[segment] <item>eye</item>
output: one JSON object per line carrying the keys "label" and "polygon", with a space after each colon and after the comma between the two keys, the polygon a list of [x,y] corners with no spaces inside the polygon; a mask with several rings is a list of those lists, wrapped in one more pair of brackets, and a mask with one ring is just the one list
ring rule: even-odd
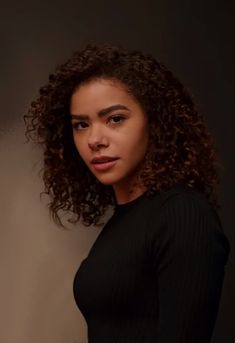
{"label": "eye", "polygon": [[[83,121],[76,121],[78,122],[73,122],[72,125],[73,130],[78,131],[84,130],[87,126],[87,123]],[[108,122],[110,122],[112,119],[114,124],[119,124],[126,119],[123,115],[113,115],[108,118]]]}
{"label": "eye", "polygon": [[118,123],[117,124],[121,122],[126,119],[124,116],[120,115],[114,115],[108,118],[109,122],[110,120],[114,120],[114,123]]}
{"label": "eye", "polygon": [[86,126],[86,123],[84,122],[74,122],[73,124],[72,122],[72,127],[74,130],[78,130],[86,128],[84,127],[79,127],[80,124],[85,124]]}

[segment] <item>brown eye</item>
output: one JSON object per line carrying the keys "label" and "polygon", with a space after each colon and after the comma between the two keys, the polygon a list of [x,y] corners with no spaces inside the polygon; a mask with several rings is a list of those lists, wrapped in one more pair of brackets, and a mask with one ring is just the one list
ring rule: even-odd
{"label": "brown eye", "polygon": [[111,120],[115,120],[112,122],[116,123],[119,123],[123,121],[124,119],[125,121],[125,117],[121,115],[115,115],[110,117],[109,118],[109,122]]}
{"label": "brown eye", "polygon": [[80,124],[85,124],[86,126],[86,123],[84,122],[76,122],[72,124],[72,128],[75,130],[78,130],[86,128],[83,126],[84,127],[79,127]]}

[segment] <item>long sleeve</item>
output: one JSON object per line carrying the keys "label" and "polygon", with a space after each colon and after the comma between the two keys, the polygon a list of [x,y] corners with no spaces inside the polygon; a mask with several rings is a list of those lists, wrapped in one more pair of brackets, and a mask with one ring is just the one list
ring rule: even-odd
{"label": "long sleeve", "polygon": [[177,185],[166,191],[157,193],[149,197],[144,195],[127,204],[119,205],[116,211],[103,229],[94,243],[86,259],[81,263],[74,280],[74,294],[76,302],[85,318],[88,326],[88,343],[210,343],[217,316],[224,278],[225,265],[228,259],[230,244],[223,231],[217,212],[211,208],[205,197],[197,192],[182,185]]}
{"label": "long sleeve", "polygon": [[[210,343],[217,316],[224,278],[224,267],[227,261],[230,249],[229,242],[224,234],[217,214],[208,204],[204,198],[190,193],[173,195],[164,205],[164,218],[161,230],[152,228],[151,255],[154,276],[156,283],[156,292],[158,292],[158,299],[159,313],[157,323],[157,335],[156,342],[161,343]],[[153,225],[150,217],[149,225]]]}

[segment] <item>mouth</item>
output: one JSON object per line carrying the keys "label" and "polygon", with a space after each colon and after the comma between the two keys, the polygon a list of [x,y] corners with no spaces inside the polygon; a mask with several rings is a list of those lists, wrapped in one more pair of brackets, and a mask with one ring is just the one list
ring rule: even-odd
{"label": "mouth", "polygon": [[109,162],[113,161],[118,159],[119,158],[111,157],[102,157],[98,158],[94,158],[91,162],[93,164],[97,164]]}
{"label": "mouth", "polygon": [[94,163],[93,164],[94,168],[97,170],[105,170],[109,169],[114,166],[117,162],[118,158],[111,160],[102,162],[102,161]]}

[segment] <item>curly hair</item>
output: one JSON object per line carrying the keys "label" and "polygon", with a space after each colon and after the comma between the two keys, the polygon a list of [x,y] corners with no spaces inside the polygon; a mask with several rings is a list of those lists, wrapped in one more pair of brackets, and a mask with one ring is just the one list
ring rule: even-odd
{"label": "curly hair", "polygon": [[190,94],[167,67],[159,62],[150,54],[144,53],[137,50],[130,51],[122,47],[106,44],[89,44],[74,53],[70,59],[56,68],[54,72],[49,75],[48,83],[40,88],[38,98],[32,102],[28,112],[24,117],[27,141],[32,140],[42,146],[44,154],[43,179],[45,187],[43,193],[49,195],[50,201],[48,205],[51,216],[58,225],[65,227],[60,219],[59,211],[71,212],[75,217],[67,220],[72,223],[76,223],[81,217],[84,226],[97,225],[102,225],[99,220],[109,205],[115,205],[115,198],[112,186],[101,184],[90,171],[80,156],[74,144],[70,115],[70,100],[75,89],[81,84],[93,79],[99,78],[116,80],[122,83],[135,98],[147,113],[150,124],[149,129],[149,145],[138,178],[147,189],[147,195],[166,190],[177,183],[181,183],[204,193],[210,203],[215,207],[220,208],[216,186],[220,183],[217,167],[221,165],[218,157],[213,138],[209,132],[205,120],[198,112]]}

